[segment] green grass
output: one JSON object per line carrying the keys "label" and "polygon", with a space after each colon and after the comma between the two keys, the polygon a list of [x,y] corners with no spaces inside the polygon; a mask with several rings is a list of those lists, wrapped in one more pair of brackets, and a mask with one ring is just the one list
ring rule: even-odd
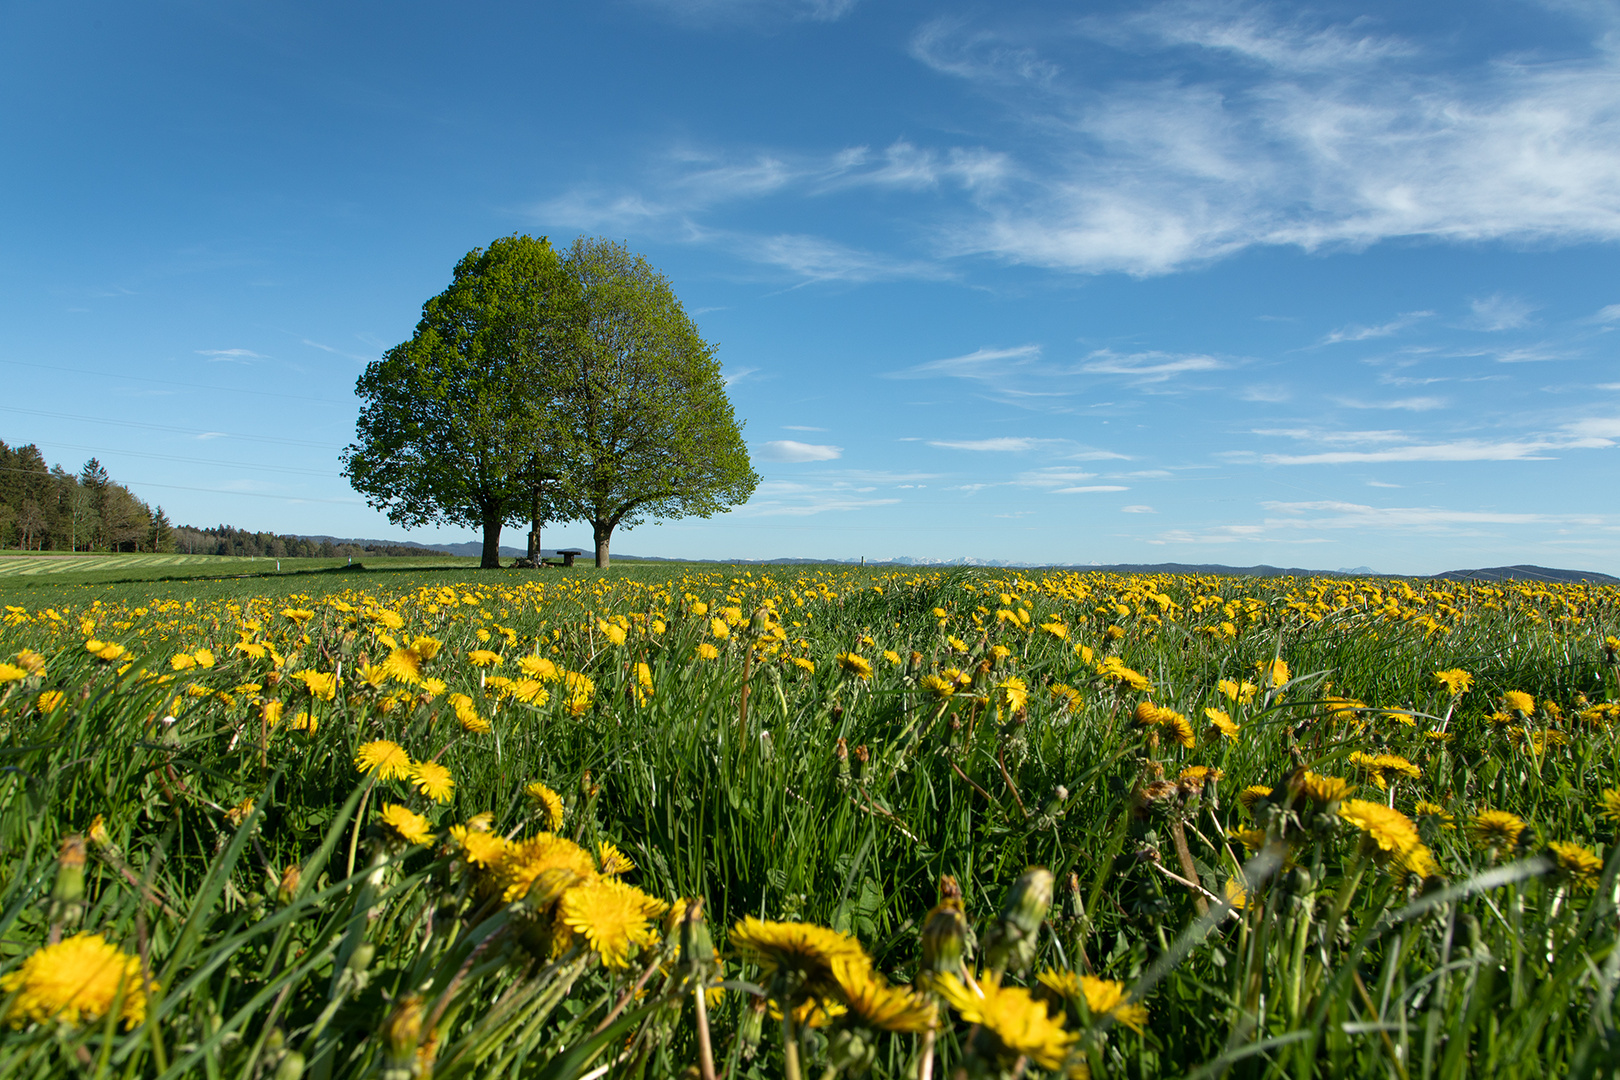
{"label": "green grass", "polygon": [[[709,1011],[716,1054],[731,1076],[775,1076],[789,1068],[773,1024],[760,1040],[751,997],[803,991],[732,954],[725,931],[744,915],[812,922],[856,935],[878,970],[902,985],[920,976],[919,934],[949,874],[983,942],[1001,932],[1003,895],[1029,866],[1049,867],[1057,886],[1027,969],[1012,961],[1007,981],[1030,985],[1039,969],[1071,970],[1125,983],[1150,1011],[1141,1036],[1074,1003],[1061,1012],[1092,1072],[1141,1076],[1559,1076],[1612,1069],[1616,948],[1614,826],[1599,813],[1620,769],[1614,717],[1580,712],[1620,696],[1604,641],[1620,624],[1615,590],[1531,586],[1372,593],[1351,583],[798,568],[771,571],[630,565],[604,573],[397,566],[185,582],[40,582],[3,600],[28,609],[0,628],[3,655],[36,647],[49,674],[10,684],[0,702],[0,971],[11,971],[58,926],[94,928],[145,959],[157,983],[143,1026],[25,1027],[0,1044],[3,1074],[267,1076],[301,1057],[308,1076],[411,1075],[410,1002],[439,1014],[436,1075],[674,1075],[698,1060],[691,980],[727,979],[728,993]],[[452,847],[404,847],[375,821],[385,801],[423,811],[438,833],[487,810],[501,833],[534,834],[529,782],[549,783],[569,804],[562,832],[589,848],[608,840],[637,863],[630,880],[656,898],[700,896],[728,966],[718,974],[651,950],[622,974],[582,953],[536,954],[552,923],[489,900]],[[1432,880],[1405,879],[1344,820],[1282,795],[1293,768],[1355,778],[1351,752],[1402,754],[1420,770],[1393,790],[1441,870]],[[912,1075],[924,1041],[914,1035],[860,1033],[849,1019],[795,1035],[805,1071]],[[358,745],[381,738],[448,767],[457,782],[449,803],[432,804],[397,779],[367,788],[351,762]],[[542,655],[595,681],[590,701],[573,716],[558,682],[543,705],[497,700],[478,688],[492,670],[513,678],[520,656]],[[448,684],[430,700],[367,687],[356,672],[424,633],[444,643],[425,671]],[[933,1075],[1014,1068],[990,1037],[944,1014]],[[83,900],[53,902],[59,845],[101,816],[109,832],[93,849]],[[770,600],[786,641],[745,669],[746,625],[715,639],[710,621],[732,598],[745,617]],[[1473,844],[1469,816],[1485,808],[1514,812],[1531,826],[1515,850]],[[1239,705],[1216,688],[1281,655],[1294,679]],[[1581,843],[1601,860],[1595,889],[1545,855],[1548,841]],[[1195,746],[1131,719],[1147,697],[1195,723]],[[987,664],[973,688],[939,701],[922,684],[924,674]],[[1191,764],[1224,771],[1214,790],[1150,788]],[[1097,669],[1111,655],[1152,681],[1151,695],[1117,688]],[[339,669],[342,685],[330,702],[311,697],[293,673]],[[1509,689],[1535,695],[1537,712],[1499,724],[1490,718]],[[461,692],[494,728],[474,735],[457,723],[448,695]],[[1456,666],[1474,674],[1474,688],[1454,703],[1432,674]],[[1248,891],[1243,911],[1209,906],[1180,877],[1221,898],[1231,882]],[[995,615],[1021,609],[1066,627],[1066,639]],[[168,657],[207,645],[215,666],[175,672]],[[1227,740],[1204,721],[1205,708],[1226,708],[1243,730]],[[853,651],[875,665],[869,680],[844,672],[834,657]],[[85,652],[86,635],[130,650],[110,663]],[[283,664],[234,650],[237,640],[271,641]],[[1236,794],[1253,783],[1278,793],[1245,813]],[[282,723],[266,729],[256,699],[284,703]],[[615,646],[600,619],[623,614],[631,632]],[[499,670],[466,662],[478,647],[504,653]],[[1263,828],[1258,855],[1226,832]],[[1333,719],[1328,696],[1367,703]],[[312,735],[287,722],[307,709],[319,722]],[[278,896],[289,866],[302,866],[301,885]],[[54,710],[37,707],[43,689],[68,693]],[[252,799],[252,817],[236,824],[227,812]],[[1358,798],[1389,798],[1363,778]],[[1454,818],[1416,813],[1421,798]],[[398,630],[367,613],[397,611]]]}

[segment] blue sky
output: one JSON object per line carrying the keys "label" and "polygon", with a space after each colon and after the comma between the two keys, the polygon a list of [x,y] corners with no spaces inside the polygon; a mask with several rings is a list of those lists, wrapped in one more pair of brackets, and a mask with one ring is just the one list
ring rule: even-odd
{"label": "blue sky", "polygon": [[[354,536],[403,536],[346,487],[337,460],[355,425],[354,381],[370,358],[406,337],[463,252],[510,232],[620,238],[663,270],[720,355],[763,482],[749,504],[725,515],[616,534],[616,552],[699,557],[961,557],[1049,562],[1219,562],[1412,572],[1523,562],[1620,572],[1620,249],[1620,8],[1608,3],[1258,4],[970,4],[832,0],[602,0],[594,3],[29,5],[12,10],[0,48],[0,276],[0,436],[75,468],[92,454],[178,522]],[[546,544],[588,546],[588,527],[556,525]]]}

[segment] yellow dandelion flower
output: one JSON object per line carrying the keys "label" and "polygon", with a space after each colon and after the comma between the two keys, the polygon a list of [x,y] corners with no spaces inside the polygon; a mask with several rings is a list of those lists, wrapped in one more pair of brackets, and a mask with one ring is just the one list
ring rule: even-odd
{"label": "yellow dandelion flower", "polygon": [[635,863],[610,842],[600,841],[597,847],[597,858],[601,874],[605,876],[618,876],[635,870]]}
{"label": "yellow dandelion flower", "polygon": [[287,722],[289,729],[303,732],[307,734],[312,734],[317,730],[318,721],[309,711],[301,711]]}
{"label": "yellow dandelion flower", "polygon": [[36,704],[38,709],[43,712],[51,712],[60,706],[65,699],[65,695],[62,691],[53,690],[42,692],[37,699]]}
{"label": "yellow dandelion flower", "polygon": [[310,669],[304,669],[292,673],[291,677],[302,682],[310,695],[326,701],[334,700],[337,687],[337,674],[329,672],[325,673]]}
{"label": "yellow dandelion flower", "polygon": [[922,687],[937,699],[942,700],[949,698],[955,693],[956,687],[954,681],[948,680],[934,674],[923,675],[920,683]]}
{"label": "yellow dandelion flower", "polygon": [[1234,722],[1227,711],[1206,706],[1203,711],[1205,716],[1211,723],[1223,736],[1229,739],[1237,739],[1240,727]]}
{"label": "yellow dandelion flower", "polygon": [[485,667],[500,666],[503,662],[502,656],[495,651],[484,649],[474,649],[467,653],[467,659],[474,667]]}
{"label": "yellow dandelion flower", "polygon": [[1603,869],[1603,862],[1593,851],[1578,844],[1554,841],[1547,845],[1563,875],[1577,888],[1589,890],[1595,888]]}
{"label": "yellow dandelion flower", "polygon": [[396,804],[387,804],[380,809],[379,815],[385,825],[400,839],[412,845],[420,846],[430,843],[432,839],[430,824],[426,818]]}
{"label": "yellow dandelion flower", "polygon": [[563,680],[566,695],[564,704],[570,715],[577,716],[583,714],[590,705],[594,696],[595,684],[589,677],[580,672],[566,671]]}
{"label": "yellow dandelion flower", "polygon": [[[188,653],[181,653],[170,657],[169,663],[172,670],[179,671],[188,670],[196,666],[195,658]],[[0,681],[4,681],[4,669],[11,665],[0,665]],[[22,677],[19,672],[18,678]]]}
{"label": "yellow dandelion flower", "polygon": [[505,854],[508,843],[503,837],[475,829],[470,826],[456,825],[449,829],[450,838],[459,848],[467,863],[473,866],[486,869],[499,863]]}
{"label": "yellow dandelion flower", "polygon": [[809,659],[800,657],[792,657],[791,661],[794,666],[809,674],[813,674],[815,670],[815,662]]}
{"label": "yellow dandelion flower", "polygon": [[562,824],[565,810],[563,800],[557,792],[541,782],[532,782],[525,787],[525,796],[542,811],[542,823],[546,832],[555,832]]}
{"label": "yellow dandelion flower", "polygon": [[1255,664],[1261,685],[1273,688],[1279,687],[1290,681],[1291,675],[1289,665],[1283,659],[1277,658],[1272,660],[1260,661]]}
{"label": "yellow dandelion flower", "polygon": [[750,916],[735,924],[730,935],[730,944],[747,958],[757,963],[767,972],[783,972],[800,978],[807,994],[831,993],[837,986],[832,966],[838,962],[870,965],[870,961],[859,941],[850,935],[814,924],[799,922],[769,922]]}
{"label": "yellow dandelion flower", "polygon": [[1363,831],[1377,847],[1383,858],[1401,869],[1427,877],[1438,873],[1438,867],[1428,849],[1421,841],[1415,824],[1399,811],[1380,803],[1350,798],[1341,804],[1338,812],[1341,817]]}
{"label": "yellow dandelion flower", "polygon": [[539,707],[549,703],[550,693],[541,680],[530,678],[524,678],[508,683],[507,690],[509,696],[523,703]]}
{"label": "yellow dandelion flower", "polygon": [[933,1001],[924,995],[906,988],[892,986],[880,975],[872,971],[868,963],[839,960],[832,967],[839,994],[852,1020],[868,1029],[910,1033],[921,1033],[930,1029],[934,1023],[936,1010]]}
{"label": "yellow dandelion flower", "polygon": [[1068,1000],[1077,1004],[1084,1003],[1089,1014],[1093,1017],[1109,1016],[1141,1035],[1144,1031],[1149,1012],[1144,1005],[1130,1002],[1129,992],[1124,983],[1090,976],[1077,975],[1074,971],[1049,969],[1038,974],[1038,982],[1059,998]]}
{"label": "yellow dandelion flower", "polygon": [[423,680],[422,665],[422,657],[411,648],[402,647],[393,649],[381,665],[391,678],[398,682],[408,685],[419,685]]}
{"label": "yellow dandelion flower", "polygon": [[226,812],[226,819],[233,828],[240,827],[245,820],[252,814],[255,808],[255,801],[251,798],[246,798]]}
{"label": "yellow dandelion flower", "polygon": [[1603,789],[1600,797],[1601,805],[1600,815],[1611,822],[1620,824],[1620,788]]}
{"label": "yellow dandelion flower", "polygon": [[571,930],[583,936],[607,968],[625,969],[634,953],[653,944],[659,936],[653,924],[667,909],[668,905],[632,886],[612,878],[603,878],[586,882],[564,892],[558,905],[558,920]]}
{"label": "yellow dandelion flower", "polygon": [[454,693],[447,696],[447,701],[450,705],[458,722],[464,730],[475,733],[487,733],[493,730],[488,720],[480,715],[472,698],[465,694]]}
{"label": "yellow dandelion flower", "polygon": [[128,1030],[144,1021],[148,984],[142,979],[140,959],[125,953],[98,934],[80,933],[61,942],[45,946],[34,952],[18,967],[0,979],[0,993],[16,995],[5,1017],[13,1028],[21,1028],[30,1023],[61,1023],[76,1026],[92,1024],[106,1016],[122,993],[119,1016]]}
{"label": "yellow dandelion flower", "polygon": [[867,680],[871,678],[873,671],[871,663],[857,654],[850,652],[838,654],[835,659],[840,668],[847,673],[862,680]]}
{"label": "yellow dandelion flower", "polygon": [[409,777],[412,766],[411,760],[405,749],[390,740],[377,740],[362,744],[355,753],[354,761],[358,770],[363,773],[374,773],[378,780],[404,779]]}
{"label": "yellow dandelion flower", "polygon": [[1476,814],[1470,823],[1470,831],[1478,847],[1512,849],[1517,845],[1528,826],[1521,818],[1509,812],[1487,809]]}
{"label": "yellow dandelion flower", "polygon": [[1355,785],[1347,779],[1319,774],[1307,771],[1293,779],[1294,788],[1298,795],[1324,808],[1343,799],[1347,795],[1354,790]]}
{"label": "yellow dandelion flower", "polygon": [[1036,1000],[1023,988],[1002,985],[998,973],[988,973],[979,982],[980,994],[969,989],[953,974],[942,975],[932,981],[935,989],[969,1024],[977,1024],[996,1044],[998,1064],[1009,1067],[1018,1057],[1026,1057],[1045,1069],[1056,1070],[1062,1067],[1078,1037],[1050,1015],[1044,1003]]}
{"label": "yellow dandelion flower", "polygon": [[436,802],[449,802],[455,785],[449,769],[435,761],[421,761],[413,764],[408,775],[409,782],[421,793]]}
{"label": "yellow dandelion flower", "polygon": [[315,611],[304,609],[289,608],[281,610],[281,615],[299,626],[315,616]]}
{"label": "yellow dandelion flower", "polygon": [[17,652],[14,656],[17,665],[29,674],[43,677],[46,673],[44,656],[37,652],[26,648]]}
{"label": "yellow dandelion flower", "polygon": [[1501,699],[1501,704],[1504,711],[1510,714],[1516,714],[1524,718],[1535,711],[1535,700],[1532,695],[1522,691],[1515,690],[1506,692]]}
{"label": "yellow dandelion flower", "polygon": [[1266,785],[1255,784],[1245,787],[1238,795],[1238,800],[1244,809],[1252,813],[1253,808],[1256,803],[1272,794],[1273,789]]}
{"label": "yellow dandelion flower", "polygon": [[616,624],[602,620],[598,620],[597,629],[612,645],[617,646],[623,645],[626,639],[627,633],[626,629]]}
{"label": "yellow dandelion flower", "polygon": [[1414,813],[1419,817],[1436,817],[1441,823],[1441,828],[1448,830],[1455,830],[1454,816],[1438,803],[1418,799],[1414,807]]}
{"label": "yellow dandelion flower", "polygon": [[550,833],[542,833],[527,840],[509,844],[498,864],[494,867],[496,884],[502,891],[503,902],[509,903],[527,895],[530,888],[542,874],[552,871],[564,872],[580,882],[592,880],[596,875],[595,863],[589,852],[570,840]]}
{"label": "yellow dandelion flower", "polygon": [[562,672],[553,661],[548,658],[536,656],[525,656],[519,660],[518,665],[521,670],[528,675],[543,682],[554,682],[561,681],[563,677]]}
{"label": "yellow dandelion flower", "polygon": [[1460,668],[1452,668],[1433,672],[1433,676],[1437,683],[1445,688],[1449,694],[1456,696],[1466,692],[1472,687],[1473,676],[1465,670]]}

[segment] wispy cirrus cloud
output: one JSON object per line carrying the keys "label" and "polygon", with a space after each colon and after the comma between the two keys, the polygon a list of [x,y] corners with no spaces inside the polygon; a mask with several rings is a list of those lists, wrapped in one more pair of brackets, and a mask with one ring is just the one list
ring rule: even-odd
{"label": "wispy cirrus cloud", "polygon": [[835,460],[842,456],[843,448],[838,446],[812,444],[791,440],[776,440],[757,444],[753,455],[761,460],[784,463],[797,463]]}
{"label": "wispy cirrus cloud", "polygon": [[1332,331],[1323,338],[1321,343],[1327,345],[1345,342],[1355,342],[1391,336],[1435,315],[1434,311],[1415,311],[1402,314],[1385,323],[1372,326],[1352,325]]}
{"label": "wispy cirrus cloud", "polygon": [[1129,460],[1128,455],[1083,446],[1067,439],[1017,436],[1005,436],[980,439],[952,440],[929,440],[928,445],[938,448],[983,453],[1022,453],[1041,451],[1052,457],[1076,461],[1107,460]]}
{"label": "wispy cirrus cloud", "polygon": [[1586,449],[1608,449],[1620,444],[1620,418],[1591,417],[1568,422],[1552,432],[1497,439],[1466,437],[1438,441],[1422,439],[1401,431],[1339,431],[1308,429],[1257,429],[1254,434],[1357,447],[1304,453],[1259,453],[1251,451],[1225,452],[1219,456],[1234,463],[1253,462],[1270,465],[1291,466],[1433,462],[1522,461],[1551,459],[1561,452]]}
{"label": "wispy cirrus cloud", "polygon": [[243,364],[250,364],[256,361],[268,359],[268,357],[248,349],[235,348],[218,350],[195,350],[196,354],[204,356],[211,362],[227,362]]}
{"label": "wispy cirrus cloud", "polygon": [[1496,332],[1524,327],[1529,325],[1536,306],[1521,298],[1498,293],[1487,297],[1472,300],[1470,304],[1471,316],[1465,325],[1470,328],[1488,332]]}

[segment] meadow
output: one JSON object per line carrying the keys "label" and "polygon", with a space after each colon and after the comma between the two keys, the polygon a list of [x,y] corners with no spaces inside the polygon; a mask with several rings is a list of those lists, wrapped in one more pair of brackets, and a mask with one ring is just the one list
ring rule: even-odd
{"label": "meadow", "polygon": [[550,1077],[1478,1076],[1610,1075],[1620,1063],[1614,992],[1620,969],[1619,590],[1599,586],[790,567],[639,566],[538,572],[390,565],[386,570],[308,565],[268,576],[208,563],[0,578],[0,1068],[6,1077]]}

